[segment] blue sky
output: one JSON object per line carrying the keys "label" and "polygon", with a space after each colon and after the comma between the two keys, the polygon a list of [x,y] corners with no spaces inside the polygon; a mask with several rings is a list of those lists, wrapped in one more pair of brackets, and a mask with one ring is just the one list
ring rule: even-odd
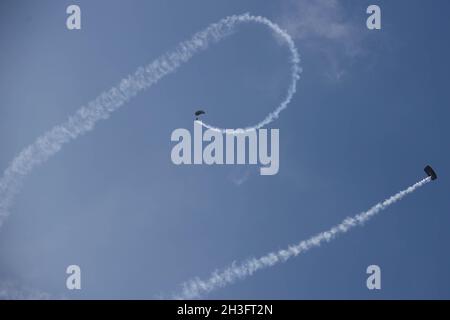
{"label": "blue sky", "polygon": [[[448,84],[450,44],[447,38],[449,3],[439,0],[431,5],[424,1],[290,1],[263,3],[259,1],[97,1],[3,1],[0,10],[0,71],[0,168],[6,168],[13,157],[36,138],[127,75],[171,49],[197,31],[226,16],[248,12],[271,19],[291,32],[301,56],[303,72],[293,102],[270,127],[280,129],[280,172],[274,176],[259,176],[257,166],[174,166],[170,159],[170,133],[177,128],[193,129],[193,111],[204,108],[208,122],[223,127],[235,128],[258,122],[277,105],[289,83],[288,53],[266,29],[253,25],[243,26],[236,34],[194,57],[191,61],[97,125],[95,130],[65,146],[63,150],[29,175],[0,233],[0,281],[14,290],[29,290],[54,297],[79,298],[152,298],[176,292],[182,282],[196,276],[205,278],[214,270],[231,263],[286,247],[325,229],[387,197],[422,178],[424,165],[431,163],[440,177],[363,226],[320,248],[208,295],[207,298],[342,299],[351,298],[364,299],[449,298],[450,260],[445,254],[449,240],[448,168],[449,105]],[[370,32],[365,26],[367,5],[377,3],[382,9],[382,30]],[[75,2],[82,9],[82,31],[67,31],[65,8]],[[367,291],[365,270],[372,263],[382,267],[382,291]],[[74,292],[65,288],[67,265],[78,264],[82,271],[82,290]]]}

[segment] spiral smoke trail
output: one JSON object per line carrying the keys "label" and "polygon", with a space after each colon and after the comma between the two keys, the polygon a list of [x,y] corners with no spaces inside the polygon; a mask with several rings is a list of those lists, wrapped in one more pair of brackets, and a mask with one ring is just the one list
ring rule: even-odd
{"label": "spiral smoke trail", "polygon": [[431,181],[431,177],[427,177],[404,190],[375,205],[368,210],[352,217],[348,217],[339,224],[326,231],[320,233],[295,245],[291,245],[286,249],[281,250],[267,254],[259,258],[252,258],[240,264],[233,263],[228,267],[220,271],[215,271],[207,280],[203,280],[196,278],[187,282],[182,285],[181,293],[174,295],[173,298],[178,299],[194,299],[217,289],[233,283],[238,280],[244,279],[254,274],[256,271],[267,268],[286,261],[322,244],[329,242],[334,239],[339,235],[347,232],[357,226],[362,225],[374,216],[391,205],[399,201],[408,194],[412,193],[417,189]]}
{"label": "spiral smoke trail", "polygon": [[[291,65],[291,80],[286,97],[266,118],[253,127],[248,127],[247,130],[259,128],[278,118],[280,112],[286,108],[296,90],[296,84],[301,70],[299,66],[300,59],[294,43],[291,37],[277,25],[264,17],[245,14],[227,17],[195,34],[188,40],[180,43],[174,51],[167,53],[145,66],[138,68],[136,72],[122,79],[118,85],[102,93],[95,99],[79,109],[63,123],[54,127],[50,130],[37,138],[35,142],[24,149],[13,159],[0,181],[0,227],[8,216],[14,197],[18,193],[23,180],[34,168],[43,163],[59,151],[67,143],[92,130],[99,120],[106,119],[115,111],[131,99],[139,92],[152,86],[167,75],[174,72],[184,63],[188,61],[197,53],[207,49],[210,44],[218,42],[234,32],[238,25],[246,23],[257,23],[267,27],[287,45],[291,55],[290,59]],[[203,124],[204,126],[220,130],[209,125]]]}

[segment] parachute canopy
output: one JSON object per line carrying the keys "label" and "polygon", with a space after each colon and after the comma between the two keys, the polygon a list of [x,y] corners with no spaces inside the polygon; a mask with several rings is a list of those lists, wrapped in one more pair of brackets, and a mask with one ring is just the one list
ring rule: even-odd
{"label": "parachute canopy", "polygon": [[205,113],[205,111],[201,110],[199,110],[195,112],[196,120],[198,120],[200,115],[206,114]]}
{"label": "parachute canopy", "polygon": [[437,176],[435,172],[431,166],[427,165],[424,169],[424,170],[429,177],[431,177],[431,180],[436,180],[437,178]]}

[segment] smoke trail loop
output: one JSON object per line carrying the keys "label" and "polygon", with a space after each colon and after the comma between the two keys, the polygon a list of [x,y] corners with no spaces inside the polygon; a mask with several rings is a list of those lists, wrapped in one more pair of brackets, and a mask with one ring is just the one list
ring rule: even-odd
{"label": "smoke trail loop", "polygon": [[[182,64],[187,62],[196,54],[208,48],[210,44],[220,41],[233,33],[238,25],[245,23],[256,23],[267,27],[277,35],[287,46],[291,55],[290,59],[291,65],[291,81],[285,99],[264,119],[254,126],[246,128],[245,130],[253,130],[268,124],[277,118],[281,111],[285,109],[291,100],[296,90],[296,84],[301,70],[299,66],[300,59],[294,43],[290,36],[277,25],[264,17],[245,14],[230,16],[212,24],[202,31],[196,33],[190,39],[179,44],[174,51],[167,53],[145,66],[137,68],[136,72],[122,79],[117,86],[101,94],[95,99],[79,109],[63,123],[56,126],[36,139],[34,143],[24,149],[13,159],[0,181],[0,227],[9,214],[9,210],[15,196],[19,190],[24,178],[37,166],[43,163],[59,151],[67,143],[92,130],[98,121],[106,119],[115,111],[127,102],[141,91],[149,88],[166,76],[176,71]],[[204,126],[221,132],[224,130],[203,123]]]}

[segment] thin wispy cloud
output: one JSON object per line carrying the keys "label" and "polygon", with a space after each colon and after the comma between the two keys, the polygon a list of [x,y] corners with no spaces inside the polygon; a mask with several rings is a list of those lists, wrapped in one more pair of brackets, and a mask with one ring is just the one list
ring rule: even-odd
{"label": "thin wispy cloud", "polygon": [[283,10],[280,19],[281,26],[286,29],[291,36],[298,41],[299,45],[308,47],[326,60],[326,70],[323,74],[331,79],[338,80],[342,78],[347,72],[349,65],[358,57],[362,56],[364,53],[363,41],[366,35],[364,16],[350,16],[344,6],[345,2],[337,0],[296,0],[287,2]]}
{"label": "thin wispy cloud", "polygon": [[249,180],[251,176],[253,171],[252,169],[247,167],[248,168],[241,169],[243,168],[238,168],[234,170],[230,173],[229,178],[232,183],[237,186],[241,186],[242,185]]}

